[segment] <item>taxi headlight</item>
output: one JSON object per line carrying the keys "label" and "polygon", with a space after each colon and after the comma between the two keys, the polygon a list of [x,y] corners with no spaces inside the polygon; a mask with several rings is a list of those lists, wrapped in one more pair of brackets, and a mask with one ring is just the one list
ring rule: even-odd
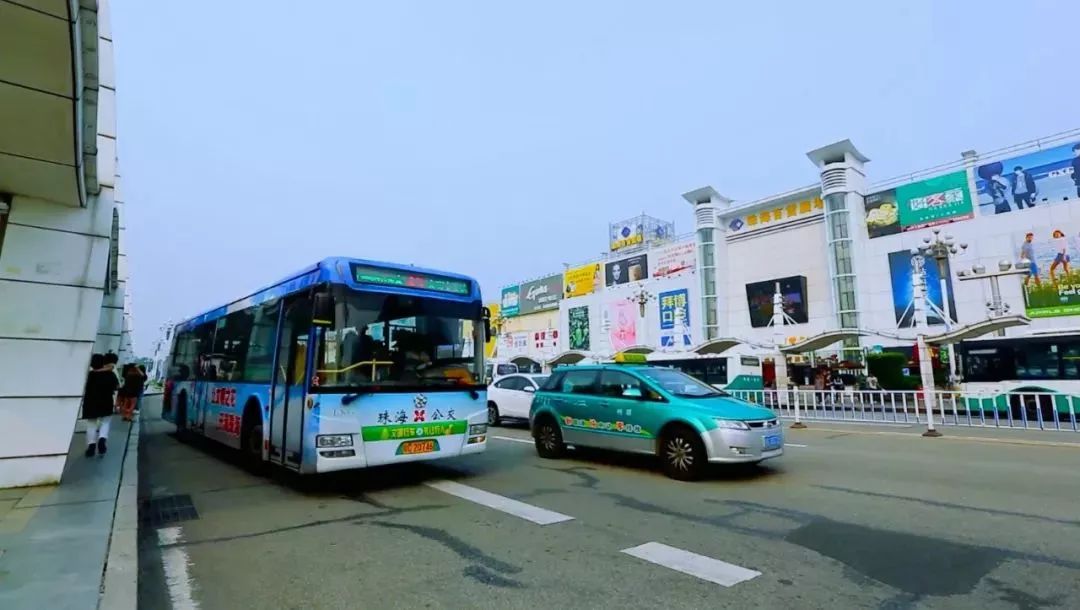
{"label": "taxi headlight", "polygon": [[738,430],[749,430],[750,426],[743,421],[714,418],[714,420],[719,428]]}

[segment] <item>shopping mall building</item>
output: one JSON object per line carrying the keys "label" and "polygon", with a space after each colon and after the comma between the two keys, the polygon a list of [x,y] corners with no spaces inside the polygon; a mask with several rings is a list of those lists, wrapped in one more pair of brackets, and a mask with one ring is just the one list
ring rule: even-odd
{"label": "shopping mall building", "polygon": [[91,352],[114,352],[127,361],[130,351],[124,246],[124,207],[116,156],[116,100],[108,0],[14,2],[0,0],[0,163],[0,427],[4,439],[0,447],[0,488],[59,481],[76,425]]}
{"label": "shopping mall building", "polygon": [[[791,350],[784,357],[791,384],[808,383],[810,362],[857,366],[867,351],[911,349],[914,333],[913,263],[923,269],[929,305],[925,334],[940,334],[994,317],[1021,314],[1031,322],[993,334],[993,339],[1065,336],[1079,325],[1080,298],[1080,248],[1080,129],[987,153],[965,152],[952,161],[887,181],[871,182],[869,154],[846,140],[808,152],[805,160],[819,170],[819,182],[753,201],[736,203],[709,186],[686,192],[682,198],[694,208],[695,232],[678,237],[670,224],[644,216],[609,226],[609,255],[503,288],[499,304],[493,304],[499,331],[494,358],[536,368],[586,359],[605,359],[620,351],[639,351],[656,360],[700,359],[697,372],[725,385],[769,381],[778,344]],[[1044,376],[1080,379],[1080,344],[1041,341],[1045,354],[1016,355],[1012,368],[1042,366]],[[948,258],[913,256],[912,250],[951,237]],[[979,366],[996,366],[994,355],[979,358],[975,350],[970,359]],[[783,304],[783,315],[772,315],[777,291]],[[1005,268],[1011,273],[991,280],[991,273]],[[960,346],[953,358],[959,358],[973,341]],[[814,341],[823,334],[843,340]],[[1035,265],[1015,265],[1022,257]]]}

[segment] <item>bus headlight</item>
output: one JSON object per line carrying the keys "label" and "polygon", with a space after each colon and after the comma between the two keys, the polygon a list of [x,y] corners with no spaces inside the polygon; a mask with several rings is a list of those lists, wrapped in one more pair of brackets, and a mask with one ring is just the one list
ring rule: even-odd
{"label": "bus headlight", "polygon": [[470,436],[477,435],[481,435],[486,434],[487,428],[487,424],[486,423],[482,424],[472,424],[469,426],[468,433]]}
{"label": "bus headlight", "polygon": [[340,434],[336,435],[320,435],[316,437],[316,444],[318,448],[343,447],[351,447],[353,444],[353,439],[351,434]]}
{"label": "bus headlight", "polygon": [[743,421],[714,418],[714,420],[719,428],[738,430],[749,430],[750,426]]}

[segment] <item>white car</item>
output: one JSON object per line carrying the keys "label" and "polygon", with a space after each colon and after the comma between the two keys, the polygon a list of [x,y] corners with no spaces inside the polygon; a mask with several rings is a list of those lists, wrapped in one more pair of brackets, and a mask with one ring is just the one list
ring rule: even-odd
{"label": "white car", "polygon": [[546,381],[549,375],[517,374],[512,374],[500,378],[488,387],[487,393],[488,401],[488,426],[498,425],[503,417],[509,418],[528,419],[530,409],[534,394],[539,387]]}

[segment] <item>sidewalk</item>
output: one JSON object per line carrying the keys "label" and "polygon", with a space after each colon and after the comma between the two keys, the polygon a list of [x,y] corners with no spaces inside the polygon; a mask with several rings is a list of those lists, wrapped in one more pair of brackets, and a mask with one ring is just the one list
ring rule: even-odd
{"label": "sidewalk", "polygon": [[135,608],[137,585],[137,475],[138,429],[114,416],[107,455],[85,458],[85,433],[77,431],[73,436],[61,485],[0,490],[0,608],[59,609]]}

